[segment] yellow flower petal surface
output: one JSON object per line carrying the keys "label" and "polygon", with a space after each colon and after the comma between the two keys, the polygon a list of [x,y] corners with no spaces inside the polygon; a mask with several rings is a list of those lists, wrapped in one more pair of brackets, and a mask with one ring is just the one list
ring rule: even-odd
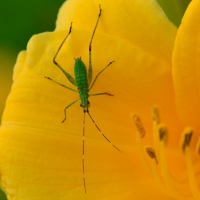
{"label": "yellow flower petal surface", "polygon": [[99,24],[98,31],[102,33],[113,35],[134,44],[135,45],[164,62],[170,67],[171,63],[171,57],[174,40],[176,32],[176,29],[172,23],[168,20],[163,11],[160,7],[156,0],[108,0],[110,1],[102,0],[93,0],[95,1],[87,0],[69,0],[65,2],[65,5],[61,9],[59,13],[57,24],[57,30],[62,30],[68,28],[71,22],[73,22],[73,26],[80,29],[92,30],[97,17],[96,14],[98,10],[99,5],[101,4],[102,10],[102,15],[101,24]]}
{"label": "yellow flower petal surface", "polygon": [[[64,116],[63,108],[77,98],[77,94],[58,86],[43,77],[49,76],[62,83],[69,85],[65,77],[52,62],[52,58],[60,42],[60,38],[64,37],[66,31],[42,34],[32,38],[28,45],[27,52],[21,52],[15,67],[14,83],[6,105],[1,128],[1,181],[4,189],[10,199],[69,199],[80,199],[84,198],[93,199],[129,199],[133,197],[147,196],[150,194],[142,194],[144,191],[134,190],[135,184],[144,184],[142,178],[143,170],[133,148],[134,140],[131,121],[129,115],[131,108],[144,106],[149,107],[155,100],[156,96],[145,98],[147,91],[156,94],[155,89],[160,89],[147,82],[152,82],[156,77],[162,85],[168,83],[168,68],[157,60],[131,44],[107,35],[97,34],[94,49],[97,49],[93,56],[95,74],[112,60],[118,60],[98,81],[93,89],[93,93],[104,91],[112,93],[115,97],[91,97],[91,105],[90,112],[107,137],[118,147],[122,150],[122,154],[117,151],[100,135],[95,127],[87,117],[86,122],[85,167],[87,198],[84,194],[82,176],[82,128],[83,112],[79,105],[75,105],[68,110],[66,123],[61,123]],[[86,31],[79,31],[74,29],[72,34],[58,58],[59,62],[68,72],[72,73],[74,57],[82,56],[82,60],[87,60],[88,55],[87,46],[91,34]],[[163,67],[162,71],[153,71],[157,74],[142,80],[144,72],[149,70],[158,65]],[[151,194],[156,188],[148,177],[145,182],[151,189]],[[132,55],[137,55],[133,62],[133,65],[129,65],[129,59]],[[84,41],[82,48],[78,48],[77,40]],[[156,191],[158,196],[163,196],[160,192]],[[127,52],[120,51],[125,48]],[[103,40],[106,45],[101,45]],[[120,67],[124,65],[129,68]],[[140,99],[145,99],[143,103]]]}
{"label": "yellow flower petal surface", "polygon": [[199,118],[200,108],[199,100],[200,96],[200,39],[199,35],[200,29],[199,23],[200,19],[199,11],[200,12],[200,0],[193,0],[189,6],[182,21],[180,28],[179,28],[176,40],[175,47],[173,54],[173,71],[175,87],[176,94],[176,98],[178,110],[180,117],[186,125],[194,126],[195,130],[200,130]]}
{"label": "yellow flower petal surface", "polygon": [[[174,93],[173,84],[171,79],[172,55],[173,47],[177,29],[166,17],[163,11],[155,0],[142,0],[127,1],[129,0],[121,1],[120,0],[114,1],[108,1],[98,0],[92,1],[86,0],[76,0],[76,2],[69,0],[61,7],[58,17],[56,30],[62,30],[68,28],[73,21],[73,27],[84,30],[88,30],[92,31],[97,18],[98,9],[101,4],[102,12],[101,20],[97,28],[97,32],[108,34],[126,41],[132,44],[143,51],[147,53],[150,57],[154,57],[162,63],[161,65],[154,65],[156,70],[159,74],[162,70],[165,74],[169,73],[165,79],[157,82],[154,78],[154,74],[142,67],[143,64],[139,67],[145,70],[138,76],[137,71],[133,80],[126,85],[125,91],[131,84],[135,84],[135,80],[140,81],[140,76],[143,75],[142,79],[146,79],[145,75],[148,75],[148,80],[152,75],[153,82],[156,84],[149,90],[147,85],[142,89],[136,85],[135,86],[133,95],[137,98],[137,92],[142,94],[144,92],[146,96],[140,96],[139,100],[144,101],[156,97],[148,109],[154,104],[158,104],[162,111],[165,115],[163,120],[174,129],[173,133],[181,132],[179,121],[177,118],[176,110],[174,102]],[[127,58],[120,56],[123,61],[121,65],[125,67],[123,71],[127,71],[128,66],[134,66],[134,58],[135,60],[137,55],[133,54]],[[143,110],[144,106],[140,104],[133,110],[139,113],[144,114]],[[180,134],[174,134],[174,137],[180,138]],[[125,55],[128,50],[123,49]],[[155,94],[150,94],[153,89]],[[79,40],[79,46],[83,41]],[[165,72],[163,70],[163,65],[165,65]],[[145,112],[146,116],[148,116],[149,112]],[[97,41],[96,37],[93,41]],[[102,46],[105,44],[102,41]]]}
{"label": "yellow flower petal surface", "polygon": [[[164,40],[165,34],[160,35],[165,46],[171,47],[166,52],[165,56],[156,57],[158,50],[146,49],[123,37],[113,34],[105,34],[102,30],[96,33],[93,45],[92,59],[94,76],[111,61],[115,61],[99,78],[90,93],[109,92],[115,96],[100,96],[90,98],[91,106],[89,111],[103,132],[123,153],[118,152],[104,139],[86,114],[85,153],[85,177],[87,194],[84,193],[82,174],[82,145],[83,111],[78,102],[67,110],[67,119],[65,123],[61,123],[64,117],[63,109],[73,101],[78,98],[78,94],[59,86],[43,77],[47,76],[74,89],[61,71],[53,64],[52,60],[62,41],[68,32],[69,27],[58,29],[52,33],[46,33],[33,36],[29,43],[26,51],[20,53],[14,71],[14,81],[11,92],[8,98],[0,132],[0,160],[1,184],[7,195],[9,200],[27,200],[84,199],[90,200],[99,199],[125,199],[146,199],[150,196],[160,199],[171,199],[160,192],[154,181],[144,172],[137,155],[130,112],[134,110],[142,115],[145,127],[150,133],[152,124],[149,120],[149,109],[155,102],[160,106],[163,113],[162,119],[168,124],[172,125],[177,121],[175,113],[174,96],[170,62],[167,58],[173,42],[168,46],[168,41]],[[81,57],[84,63],[88,66],[88,46],[95,23],[89,22],[92,17],[88,17],[88,22],[92,24],[90,30],[81,30],[74,28],[58,56],[57,61],[66,71],[73,75],[74,58]],[[158,7],[154,8],[148,4],[148,8],[158,14]],[[98,9],[91,10],[91,15],[98,16]],[[170,32],[174,32],[174,27],[169,25]],[[106,23],[102,17],[99,23],[99,27],[101,22]],[[150,142],[151,134],[145,139]],[[163,16],[163,24],[168,22]],[[61,16],[58,20],[66,20]],[[68,7],[67,3],[62,7]],[[177,127],[174,125],[174,133]],[[69,21],[73,20],[71,15]],[[154,27],[150,24],[152,31]],[[174,135],[175,139],[179,135]],[[107,13],[105,9],[104,16]]]}

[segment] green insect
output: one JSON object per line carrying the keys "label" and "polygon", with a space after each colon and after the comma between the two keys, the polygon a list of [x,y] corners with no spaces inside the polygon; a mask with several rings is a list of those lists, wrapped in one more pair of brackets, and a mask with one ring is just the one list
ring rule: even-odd
{"label": "green insect", "polygon": [[91,96],[106,95],[113,96],[113,95],[106,92],[99,93],[93,94],[89,94],[90,91],[94,85],[98,78],[100,74],[114,62],[114,61],[111,62],[97,74],[95,78],[92,83],[92,63],[91,59],[92,45],[93,38],[100,18],[102,10],[100,5],[99,4],[99,9],[100,9],[97,21],[94,29],[92,35],[89,46],[89,66],[88,73],[86,67],[81,58],[77,58],[75,59],[74,70],[75,79],[60,66],[56,60],[56,58],[62,47],[64,43],[72,31],[72,22],[69,31],[67,35],[59,47],[53,59],[53,63],[64,73],[67,78],[73,85],[77,87],[78,90],[75,90],[69,87],[59,83],[48,77],[44,77],[46,78],[61,86],[66,88],[72,91],[79,93],[79,98],[69,104],[69,105],[65,107],[64,112],[64,116],[65,116],[62,122],[66,121],[66,110],[74,104],[80,100],[81,102],[80,106],[83,108],[84,115],[83,120],[83,153],[82,157],[83,169],[83,180],[85,192],[86,193],[85,175],[84,158],[84,151],[85,129],[85,113],[87,113],[98,130],[107,141],[115,148],[119,151],[121,152],[121,150],[111,143],[111,141],[105,136],[97,125],[92,117],[89,112],[89,109],[90,103],[87,99]]}

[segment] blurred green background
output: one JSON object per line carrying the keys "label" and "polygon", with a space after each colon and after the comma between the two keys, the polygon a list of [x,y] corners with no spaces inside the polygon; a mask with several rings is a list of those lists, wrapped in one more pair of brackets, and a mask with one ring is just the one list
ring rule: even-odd
{"label": "blurred green background", "polygon": [[[26,49],[26,45],[31,36],[38,33],[48,31],[53,31],[55,27],[55,23],[57,15],[59,8],[65,0],[28,0],[30,1],[22,0],[0,0],[0,120],[4,107],[6,98],[9,92],[12,82],[12,73],[13,67],[19,51]],[[181,19],[184,13],[187,6],[191,0],[157,0],[162,7],[165,12],[170,20],[178,27],[180,25]],[[6,195],[0,190],[0,200],[6,200]]]}

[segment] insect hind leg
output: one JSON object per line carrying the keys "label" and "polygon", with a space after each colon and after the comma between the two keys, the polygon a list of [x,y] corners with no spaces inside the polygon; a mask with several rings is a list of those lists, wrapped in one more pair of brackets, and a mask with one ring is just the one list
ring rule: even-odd
{"label": "insect hind leg", "polygon": [[88,85],[90,86],[92,79],[93,70],[92,69],[92,42],[98,25],[99,21],[99,20],[101,16],[102,8],[101,10],[101,5],[99,5],[99,13],[97,21],[95,27],[93,31],[92,36],[90,40],[89,49],[89,61],[88,76]]}
{"label": "insect hind leg", "polygon": [[57,64],[56,60],[55,60],[58,54],[64,43],[70,34],[72,29],[72,21],[70,27],[70,28],[68,33],[66,37],[65,37],[63,41],[59,47],[53,59],[53,63],[57,65]]}
{"label": "insect hind leg", "polygon": [[56,58],[62,47],[64,43],[70,34],[72,29],[72,21],[70,27],[68,34],[67,35],[62,42],[57,51],[54,57],[53,58],[53,62],[65,75],[70,82],[75,86],[76,86],[76,82],[74,78],[61,67],[56,60]]}

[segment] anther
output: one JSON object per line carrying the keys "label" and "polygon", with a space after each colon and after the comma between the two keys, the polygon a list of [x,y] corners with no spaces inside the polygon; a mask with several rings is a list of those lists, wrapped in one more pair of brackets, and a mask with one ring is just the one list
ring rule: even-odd
{"label": "anther", "polygon": [[155,152],[153,148],[151,147],[146,147],[146,151],[150,158],[155,159],[155,160],[158,165],[158,160],[157,160]]}
{"label": "anther", "polygon": [[160,119],[159,111],[158,107],[154,106],[151,108],[152,113],[152,117],[153,121],[157,124],[160,124],[161,120]]}
{"label": "anther", "polygon": [[167,139],[167,129],[165,125],[161,124],[159,128],[159,137],[160,141],[164,141],[166,145]]}
{"label": "anther", "polygon": [[188,147],[189,147],[193,133],[193,130],[190,128],[188,127],[184,130],[183,135],[184,135],[182,147],[183,152],[185,153],[185,148]]}
{"label": "anther", "polygon": [[145,135],[145,130],[141,121],[139,117],[136,113],[132,114],[131,116],[134,122],[134,124],[136,128],[139,133],[141,138],[143,138]]}

